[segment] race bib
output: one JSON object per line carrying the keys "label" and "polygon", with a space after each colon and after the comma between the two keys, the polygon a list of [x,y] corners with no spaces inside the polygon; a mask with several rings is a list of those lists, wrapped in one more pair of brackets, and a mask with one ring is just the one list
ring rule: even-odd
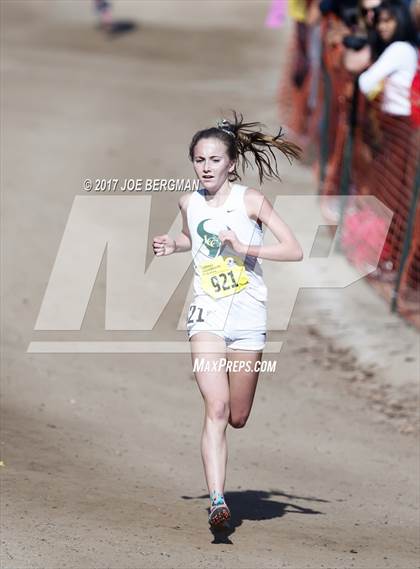
{"label": "race bib", "polygon": [[245,270],[244,264],[242,258],[231,256],[219,256],[214,259],[204,262],[199,265],[200,277],[200,283],[203,290],[213,298],[217,299],[229,296],[241,291],[248,285],[249,280]]}

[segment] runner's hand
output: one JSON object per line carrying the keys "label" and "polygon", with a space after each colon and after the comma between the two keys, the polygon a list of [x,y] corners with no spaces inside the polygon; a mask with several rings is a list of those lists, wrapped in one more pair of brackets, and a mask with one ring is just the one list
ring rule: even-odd
{"label": "runner's hand", "polygon": [[161,235],[154,237],[153,242],[153,248],[155,256],[164,256],[169,255],[175,252],[176,243],[174,239],[169,236],[170,235],[164,234],[166,235]]}
{"label": "runner's hand", "polygon": [[224,230],[220,231],[218,236],[223,246],[227,244],[238,254],[246,254],[245,246],[239,241],[234,231],[230,230]]}

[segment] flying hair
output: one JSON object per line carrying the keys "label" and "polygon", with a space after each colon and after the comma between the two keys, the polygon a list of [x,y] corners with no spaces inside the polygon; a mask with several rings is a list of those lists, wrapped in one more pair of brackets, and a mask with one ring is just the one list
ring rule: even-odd
{"label": "flying hair", "polygon": [[[253,168],[253,162],[258,170],[260,184],[265,179],[281,179],[278,171],[277,158],[274,150],[280,151],[290,162],[301,157],[301,148],[296,144],[285,139],[282,127],[275,136],[264,133],[262,129],[266,126],[259,122],[244,122],[243,115],[233,111],[233,120],[224,119],[218,122],[217,126],[199,131],[195,134],[191,142],[189,151],[190,159],[194,160],[194,149],[200,139],[215,137],[223,141],[227,146],[229,158],[237,162],[240,160],[243,174],[248,167]],[[234,171],[229,176],[229,180],[233,181],[241,178],[235,165]]]}

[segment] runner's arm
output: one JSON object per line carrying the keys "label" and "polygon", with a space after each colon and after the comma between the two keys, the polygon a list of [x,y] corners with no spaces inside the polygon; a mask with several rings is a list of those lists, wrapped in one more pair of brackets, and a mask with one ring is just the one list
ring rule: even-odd
{"label": "runner's arm", "polygon": [[274,235],[279,242],[272,245],[252,246],[244,245],[244,253],[248,255],[257,257],[263,259],[278,261],[301,261],[303,258],[303,252],[301,247],[290,228],[281,218],[274,209],[271,204],[258,190],[248,189],[245,196],[245,201],[248,215],[256,220],[258,219],[263,222]]}
{"label": "runner's arm", "polygon": [[187,216],[186,209],[188,203],[189,195],[182,195],[179,201],[178,206],[180,208],[182,216],[182,229],[180,234],[174,239],[175,245],[174,253],[181,252],[185,252],[191,250],[192,245],[191,238],[188,226]]}

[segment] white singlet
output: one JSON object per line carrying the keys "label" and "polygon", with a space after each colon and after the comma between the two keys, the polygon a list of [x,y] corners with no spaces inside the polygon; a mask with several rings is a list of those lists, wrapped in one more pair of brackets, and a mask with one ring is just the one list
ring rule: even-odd
{"label": "white singlet", "polygon": [[[194,299],[189,307],[187,325],[189,337],[198,332],[210,331],[224,338],[227,346],[234,349],[255,350],[263,349],[266,338],[266,310],[267,288],[263,280],[261,260],[256,257],[238,254],[228,245],[223,247],[218,236],[220,231],[230,229],[235,232],[239,241],[247,245],[263,245],[263,232],[257,222],[248,217],[244,198],[247,187],[234,183],[225,202],[219,207],[210,206],[205,197],[206,191],[202,188],[192,193],[187,208],[187,221],[191,238],[194,269]],[[207,286],[203,286],[203,265],[210,266],[219,259],[226,260],[234,265],[233,258],[242,268],[244,279],[238,279],[238,273],[229,273],[230,266],[223,270],[210,273]],[[225,296],[213,298],[212,293]]]}

